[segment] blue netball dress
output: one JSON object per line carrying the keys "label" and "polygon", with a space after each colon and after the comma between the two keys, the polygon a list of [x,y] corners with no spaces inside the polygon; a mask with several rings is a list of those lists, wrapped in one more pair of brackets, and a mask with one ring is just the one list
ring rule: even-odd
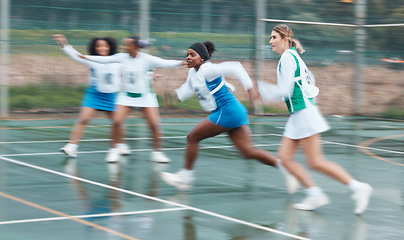
{"label": "blue netball dress", "polygon": [[249,123],[247,110],[233,95],[228,88],[229,84],[224,80],[224,76],[236,76],[243,85],[245,90],[251,89],[253,85],[251,80],[244,68],[239,62],[226,62],[218,64],[214,64],[210,62],[206,62],[197,71],[193,68],[189,70],[187,81],[179,88],[176,91],[178,98],[183,101],[191,96],[195,93],[196,94],[200,104],[206,111],[212,111],[212,112],[208,119],[215,124],[227,128],[236,128]]}

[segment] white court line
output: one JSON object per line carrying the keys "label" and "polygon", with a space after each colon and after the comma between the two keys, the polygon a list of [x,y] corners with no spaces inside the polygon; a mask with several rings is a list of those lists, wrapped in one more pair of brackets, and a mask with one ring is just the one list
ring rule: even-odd
{"label": "white court line", "polygon": [[[26,141],[6,142],[0,142],[0,144],[17,144],[36,143],[54,143],[65,142],[69,141],[65,139],[63,140],[54,140],[30,141]],[[93,142],[107,141],[111,141],[111,139],[82,139],[84,140],[80,140],[80,142]],[[165,137],[161,137],[161,139],[177,139],[186,138],[186,136],[163,136]],[[154,138],[148,137],[142,137],[138,138],[123,138],[126,140],[151,140]],[[277,134],[253,134],[250,136],[280,136]],[[217,135],[219,136],[214,136],[217,137],[229,137],[226,135]]]}
{"label": "white court line", "polygon": [[[8,154],[0,155],[1,156],[5,157],[26,156],[32,156],[53,155],[59,155],[63,154],[64,156],[64,153],[58,152],[51,152],[49,153],[32,153],[12,154]],[[220,146],[207,146],[199,147],[199,149],[217,149],[228,148],[232,148],[235,146],[233,145],[222,145]],[[96,151],[76,152],[79,154],[85,154],[102,153],[106,153],[110,151],[108,150],[103,150],[101,151]],[[184,147],[180,148],[163,148],[160,150],[165,151],[172,151],[185,150],[186,148],[187,147]],[[130,152],[143,152],[154,151],[154,149],[132,149],[134,150],[130,150]],[[253,146],[259,147],[276,146],[281,144],[255,144]]]}
{"label": "white court line", "polygon": [[[393,150],[377,148],[370,147],[366,147],[358,145],[334,142],[321,140],[322,143],[327,144],[332,144],[351,147],[371,150],[391,153],[400,154],[404,154],[404,152],[397,151]],[[11,154],[5,154],[0,156],[10,157],[19,156],[29,156],[52,155],[61,155],[65,153],[58,152],[50,152],[46,153],[33,153]],[[200,149],[210,149],[231,148],[235,145],[223,145],[221,146],[210,146],[200,147]],[[99,151],[95,151],[77,152],[80,154],[107,153],[109,150],[101,150]],[[281,137],[284,135],[278,134],[252,134],[251,136],[255,137],[266,136],[277,136]],[[279,143],[277,144],[255,144],[252,146],[259,147],[263,147],[276,146],[281,144]],[[183,147],[184,148],[163,148],[162,151],[169,151],[184,150],[187,148]],[[153,149],[132,149],[131,152],[153,151]],[[171,138],[186,138],[183,136],[178,136],[176,137],[168,137]],[[221,135],[215,137],[226,137],[228,136],[222,135]],[[40,142],[48,142],[46,141],[37,141]],[[138,139],[137,137],[132,139]],[[151,138],[146,138],[149,139]]]}
{"label": "white court line", "polygon": [[[351,147],[358,148],[366,149],[371,150],[386,152],[390,153],[403,154],[404,154],[404,152],[397,151],[393,150],[385,149],[378,148],[366,147],[363,146],[350,144],[334,142],[330,141],[319,140],[323,143],[326,144],[333,144],[338,145]],[[271,135],[278,136],[283,136],[278,134],[273,134]]]}
{"label": "white court line", "polygon": [[[65,142],[69,141],[65,139],[63,140],[52,140],[46,141],[48,140],[38,141],[25,141],[7,142],[0,142],[0,144],[17,144],[36,143],[54,143]],[[111,141],[111,139],[83,139],[79,141],[82,142],[96,142]],[[140,138],[123,138],[126,140],[150,140],[153,138],[149,137],[144,137]],[[162,137],[162,139],[173,139],[186,138],[186,136],[175,136],[171,137]]]}
{"label": "white court line", "polygon": [[44,218],[28,219],[20,220],[6,221],[0,222],[0,225],[4,225],[13,224],[39,222],[50,221],[67,220],[71,220],[71,218],[77,218],[81,219],[86,218],[97,218],[101,217],[118,216],[134,215],[152,213],[175,211],[185,210],[187,208],[167,208],[163,209],[145,210],[139,211],[121,212],[111,213],[99,214],[79,215],[67,217],[58,217]]}
{"label": "white court line", "polygon": [[78,177],[56,171],[49,169],[26,163],[8,158],[0,156],[0,159],[5,161],[35,169],[46,172],[87,183],[102,187],[121,192],[140,197],[159,202],[172,205],[201,213],[215,217],[230,221],[255,228],[269,232],[271,232],[301,240],[310,240],[310,239],[303,237],[291,234],[274,229],[253,223],[212,212],[198,208],[166,200],[154,197],[120,188],[108,185],[101,183]]}
{"label": "white court line", "polygon": [[360,145],[356,145],[341,143],[336,142],[326,141],[321,140],[321,142],[328,144],[333,144],[337,145],[353,147],[358,148],[372,150],[386,152],[391,153],[400,154],[404,155],[404,152],[397,151],[393,150],[377,148],[361,146]]}

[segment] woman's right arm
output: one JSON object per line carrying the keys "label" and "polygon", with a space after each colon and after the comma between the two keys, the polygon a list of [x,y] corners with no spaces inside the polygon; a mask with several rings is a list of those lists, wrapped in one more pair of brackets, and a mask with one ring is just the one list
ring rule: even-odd
{"label": "woman's right arm", "polygon": [[176,93],[178,99],[182,102],[191,97],[194,93],[194,91],[191,86],[189,78],[190,78],[189,74],[187,80],[183,85],[182,84],[179,88],[175,89],[175,93]]}
{"label": "woman's right arm", "polygon": [[280,70],[277,71],[277,84],[271,84],[260,81],[258,81],[258,86],[261,96],[264,101],[271,102],[275,102],[282,101],[293,94],[294,82],[295,73],[297,66],[293,56],[289,54],[281,57],[280,62]]}

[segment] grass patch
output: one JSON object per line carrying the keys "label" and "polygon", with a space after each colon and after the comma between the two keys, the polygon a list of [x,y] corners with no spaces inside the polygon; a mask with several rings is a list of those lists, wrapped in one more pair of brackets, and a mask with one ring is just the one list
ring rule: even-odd
{"label": "grass patch", "polygon": [[87,87],[86,85],[72,86],[74,85],[65,85],[57,83],[44,83],[42,84],[37,84],[21,86],[13,86],[9,88],[9,102],[11,110],[21,109],[26,110],[41,108],[48,108],[57,109],[75,107],[80,106],[84,92]]}
{"label": "grass patch", "polygon": [[382,117],[387,118],[403,120],[404,118],[404,107],[396,106],[390,106],[382,115]]}
{"label": "grass patch", "polygon": [[[39,109],[37,110],[49,109],[61,111],[80,107],[87,85],[69,85],[51,81],[47,82],[45,81],[40,84],[34,84],[22,86],[13,86],[9,88],[9,98],[10,110],[32,110]],[[170,109],[172,113],[182,113],[205,112],[200,105],[196,95],[183,102],[179,101],[171,105],[167,105],[165,104],[161,95],[157,95],[160,108]],[[288,114],[287,110],[267,106],[263,106],[263,113],[268,114]],[[250,113],[254,113],[253,105],[248,100],[240,102],[247,108]]]}

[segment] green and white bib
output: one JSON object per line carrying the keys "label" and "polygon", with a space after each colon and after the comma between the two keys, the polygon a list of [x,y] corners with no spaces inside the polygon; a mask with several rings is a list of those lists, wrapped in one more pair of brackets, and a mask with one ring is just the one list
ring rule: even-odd
{"label": "green and white bib", "polygon": [[[304,96],[301,86],[302,86],[302,81],[300,78],[301,75],[300,70],[300,65],[298,60],[294,54],[290,53],[293,57],[294,58],[297,65],[297,67],[295,73],[295,79],[293,91],[292,95],[284,99],[285,102],[287,106],[289,112],[292,113],[296,111],[301,110],[308,107],[311,103],[311,105],[316,105],[314,101],[314,98],[308,98]],[[281,64],[279,64],[279,72],[281,72]],[[297,50],[295,48],[291,48],[292,52]]]}

